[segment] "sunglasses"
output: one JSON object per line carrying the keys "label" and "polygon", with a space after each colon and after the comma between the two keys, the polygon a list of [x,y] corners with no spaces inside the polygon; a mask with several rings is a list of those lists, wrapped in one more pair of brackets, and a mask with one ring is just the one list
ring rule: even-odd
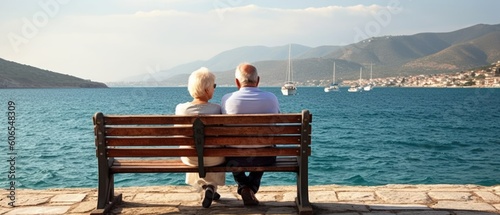
{"label": "sunglasses", "polygon": [[213,87],[215,89],[217,85],[218,84],[214,84]]}

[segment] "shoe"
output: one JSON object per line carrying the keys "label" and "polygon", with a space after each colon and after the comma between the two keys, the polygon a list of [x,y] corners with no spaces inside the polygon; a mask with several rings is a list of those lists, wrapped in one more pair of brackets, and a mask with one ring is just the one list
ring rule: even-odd
{"label": "shoe", "polygon": [[213,200],[219,200],[221,196],[219,193],[215,192],[213,198]]}
{"label": "shoe", "polygon": [[[202,202],[202,206],[205,208],[209,208],[212,203],[212,199],[213,200],[215,195],[214,188],[213,186],[209,185],[205,187],[205,194]],[[220,194],[219,197],[220,199]]]}
{"label": "shoe", "polygon": [[241,196],[243,200],[245,206],[255,206],[259,204],[259,202],[256,198],[253,191],[250,188],[246,187],[241,190]]}

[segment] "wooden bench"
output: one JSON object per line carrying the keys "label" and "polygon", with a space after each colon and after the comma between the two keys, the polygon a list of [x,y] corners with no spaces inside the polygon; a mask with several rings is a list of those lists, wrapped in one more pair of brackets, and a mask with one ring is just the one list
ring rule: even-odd
{"label": "wooden bench", "polygon": [[[97,208],[91,214],[103,214],[108,212],[114,205],[122,200],[121,194],[115,195],[114,190],[114,174],[125,173],[175,173],[198,172],[202,178],[206,172],[258,171],[273,172],[295,172],[297,177],[297,191],[296,204],[300,214],[312,214],[312,209],[308,196],[308,158],[311,153],[311,125],[312,115],[306,109],[301,113],[279,114],[252,114],[218,115],[105,115],[99,112],[93,116],[99,179]],[[275,164],[271,166],[238,167],[224,164],[217,166],[207,167],[203,166],[203,159],[199,159],[198,167],[184,165],[180,160],[181,156],[199,157],[220,156],[278,156]],[[232,148],[226,146],[247,144],[256,145],[273,145],[276,147],[258,148]],[[207,148],[203,146],[225,146],[227,147]],[[192,148],[181,147],[179,146],[191,146]]]}

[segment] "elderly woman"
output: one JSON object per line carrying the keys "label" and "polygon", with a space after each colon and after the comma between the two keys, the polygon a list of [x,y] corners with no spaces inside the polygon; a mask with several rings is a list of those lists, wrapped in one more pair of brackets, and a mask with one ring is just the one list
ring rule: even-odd
{"label": "elderly woman", "polygon": [[[175,111],[175,115],[188,115],[211,114],[221,114],[221,107],[220,105],[209,102],[213,95],[216,87],[215,80],[215,75],[206,68],[202,67],[191,74],[188,81],[188,90],[193,99],[192,101],[184,103],[178,104]],[[217,192],[217,186],[225,185],[225,173],[206,173],[206,178],[199,178],[198,173],[186,173],[186,183],[192,185],[200,191],[203,189],[205,191],[202,203],[203,208],[209,208],[213,200],[217,200],[221,197]],[[207,157],[203,159],[206,166],[214,166],[225,162],[224,157]],[[195,166],[199,163],[197,157],[181,157],[182,162],[191,166]]]}

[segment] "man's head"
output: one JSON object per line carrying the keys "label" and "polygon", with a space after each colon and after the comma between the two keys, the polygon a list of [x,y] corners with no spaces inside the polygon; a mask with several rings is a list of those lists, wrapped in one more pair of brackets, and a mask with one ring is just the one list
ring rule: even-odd
{"label": "man's head", "polygon": [[238,89],[242,87],[257,87],[259,83],[259,79],[260,79],[258,75],[257,70],[254,66],[248,63],[242,63],[237,66],[237,67],[235,71],[236,85],[237,83]]}

